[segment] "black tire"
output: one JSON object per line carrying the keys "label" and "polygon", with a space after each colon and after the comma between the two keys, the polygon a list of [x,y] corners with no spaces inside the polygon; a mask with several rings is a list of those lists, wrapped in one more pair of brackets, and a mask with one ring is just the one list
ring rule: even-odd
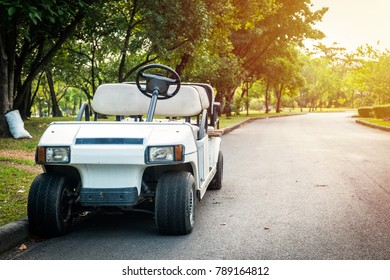
{"label": "black tire", "polygon": [[68,184],[65,177],[53,174],[44,173],[37,176],[34,180],[30,188],[28,199],[28,218],[31,232],[39,236],[49,237],[61,235],[66,233],[70,230],[73,221],[72,210],[74,203],[78,196],[78,192]]}
{"label": "black tire", "polygon": [[217,169],[216,173],[213,178],[209,185],[208,189],[213,190],[221,189],[222,185],[223,175],[223,155],[221,151],[220,151],[218,156]]}
{"label": "black tire", "polygon": [[183,235],[188,234],[193,230],[195,219],[195,204],[196,200],[195,185],[195,179],[191,173],[184,171],[180,171],[176,172],[167,172],[159,179],[156,191],[155,202],[156,223],[160,233],[164,235]]}

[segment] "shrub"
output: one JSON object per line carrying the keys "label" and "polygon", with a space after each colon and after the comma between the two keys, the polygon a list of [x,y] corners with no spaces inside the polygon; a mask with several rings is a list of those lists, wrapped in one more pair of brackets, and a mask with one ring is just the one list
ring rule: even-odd
{"label": "shrub", "polygon": [[257,111],[261,111],[263,107],[263,101],[261,99],[255,98],[257,99],[252,99],[249,106],[251,110]]}
{"label": "shrub", "polygon": [[373,108],[371,107],[360,107],[362,108],[358,108],[358,113],[360,117],[367,118],[372,117],[374,112],[373,113]]}
{"label": "shrub", "polygon": [[380,119],[384,119],[390,117],[390,105],[383,105],[381,106],[374,106],[373,109],[374,113],[376,118]]}

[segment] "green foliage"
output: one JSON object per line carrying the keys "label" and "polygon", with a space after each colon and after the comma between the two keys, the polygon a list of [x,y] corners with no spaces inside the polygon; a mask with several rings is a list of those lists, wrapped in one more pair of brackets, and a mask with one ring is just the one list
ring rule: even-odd
{"label": "green foliage", "polygon": [[[18,85],[10,95],[14,100],[13,108],[19,108],[23,116],[28,116],[32,113],[41,116],[55,114],[57,103],[64,115],[74,114],[82,101],[90,101],[98,85],[109,82],[133,81],[137,68],[151,62],[165,63],[176,69],[186,81],[209,82],[216,88],[217,100],[230,107],[236,89],[244,82],[252,82],[264,78],[272,67],[283,81],[271,86],[279,105],[283,101],[282,95],[288,94],[290,98],[297,93],[296,89],[303,81],[299,70],[301,66],[291,51],[306,38],[320,38],[324,35],[313,26],[321,19],[326,10],[313,11],[309,0],[224,0],[220,1],[206,0],[178,0],[156,1],[125,0],[93,1],[88,0],[68,1],[43,0],[39,1],[22,1],[10,0],[0,2],[3,8],[2,26],[14,27],[15,46],[9,46],[9,57],[18,57],[13,84]],[[54,87],[49,88],[45,73],[52,73]],[[10,34],[5,30],[0,34]],[[2,41],[13,42],[7,38]],[[10,52],[15,49],[15,56]],[[257,94],[264,95],[264,91]]]}
{"label": "green foliage", "polygon": [[[0,5],[6,9],[8,16],[8,20],[16,19],[20,21],[27,20],[31,21],[35,26],[42,23],[46,24],[50,24],[65,25],[70,17],[74,16],[79,8],[83,8],[87,6],[87,1],[69,1],[47,0],[35,1],[1,0]],[[22,18],[15,18],[20,17]]]}
{"label": "green foliage", "polygon": [[347,99],[352,106],[356,105],[362,107],[371,106],[375,104],[388,104],[390,101],[390,52],[386,51],[382,52],[377,50],[370,46],[359,47],[354,53],[349,55],[345,54],[341,58],[344,66],[345,64],[346,72],[342,81],[342,89]]}
{"label": "green foliage", "polygon": [[378,105],[380,106],[366,107],[362,107],[358,108],[358,112],[359,116],[366,118],[370,118],[375,117],[378,119],[390,119],[390,105]]}
{"label": "green foliage", "polygon": [[6,127],[5,120],[3,116],[7,110],[18,109],[23,117],[30,117],[30,110],[34,100],[35,95],[32,91],[32,86],[33,82],[45,69],[57,52],[63,45],[66,40],[71,37],[78,23],[80,23],[88,9],[88,5],[92,2],[97,3],[97,1],[67,1],[59,0],[23,1],[9,0],[0,2],[0,51],[2,58],[0,61],[0,92],[1,96],[0,113],[0,136],[5,135]]}
{"label": "green foliage", "polygon": [[373,106],[373,111],[375,115],[376,118],[381,119],[390,119],[390,105],[383,105],[379,106]]}
{"label": "green foliage", "polygon": [[[257,78],[266,72],[263,66],[267,59],[278,57],[279,53],[292,45],[300,45],[304,38],[320,39],[323,35],[321,32],[313,28],[315,22],[320,21],[326,9],[312,12],[309,1],[301,0],[281,0],[269,1],[265,0],[263,1],[248,1],[253,3],[248,5],[261,5],[262,9],[248,9],[244,6],[247,11],[242,13],[245,26],[232,31],[232,42],[234,46],[234,52],[243,62],[243,67],[247,72],[248,76],[253,76]],[[245,18],[251,12],[249,23]]]}
{"label": "green foliage", "polygon": [[340,89],[343,76],[343,72],[339,66],[339,62],[336,58],[339,50],[336,48],[326,48],[320,45],[319,48],[322,52],[322,56],[316,57],[305,57],[305,63],[302,74],[304,75],[306,83],[305,86],[301,88],[301,101],[303,106],[309,105],[311,109],[326,107],[329,108],[336,104],[341,105],[337,100],[341,100],[341,103],[346,103],[342,99],[345,98]]}
{"label": "green foliage", "polygon": [[[301,73],[302,64],[296,48],[301,45],[304,38],[320,39],[324,36],[321,31],[314,29],[314,24],[322,18],[327,9],[323,9],[316,11],[311,11],[310,1],[294,0],[295,1],[279,0],[274,1],[262,1],[250,4],[244,5],[243,10],[252,5],[261,4],[262,8],[255,11],[250,20],[244,20],[248,14],[253,12],[250,8],[242,12],[239,17],[244,23],[234,30],[233,29],[231,38],[234,48],[233,53],[239,58],[243,69],[243,78],[244,82],[256,80],[263,80],[265,87],[265,103],[268,111],[268,107],[271,93],[274,93],[276,102],[276,110],[279,111],[284,93],[296,94],[298,88],[304,85],[304,78]],[[260,11],[258,15],[256,11]]]}
{"label": "green foliage", "polygon": [[373,108],[371,107],[360,107],[359,109],[358,107],[358,112],[359,116],[365,118],[369,118],[373,116],[374,112],[373,113]]}
{"label": "green foliage", "polygon": [[261,99],[257,98],[256,99],[252,99],[250,102],[250,106],[249,106],[251,110],[257,111],[261,111],[263,108],[263,101]]}

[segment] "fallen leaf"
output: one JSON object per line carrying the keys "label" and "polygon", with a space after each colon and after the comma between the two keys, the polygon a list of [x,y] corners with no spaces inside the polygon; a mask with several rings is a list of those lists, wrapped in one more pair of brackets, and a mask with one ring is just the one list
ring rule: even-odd
{"label": "fallen leaf", "polygon": [[27,250],[27,246],[25,244],[21,244],[18,249],[21,251],[23,251]]}

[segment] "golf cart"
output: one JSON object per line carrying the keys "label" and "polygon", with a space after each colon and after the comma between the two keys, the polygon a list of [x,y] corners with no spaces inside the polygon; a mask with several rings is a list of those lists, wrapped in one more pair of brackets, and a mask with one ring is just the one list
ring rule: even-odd
{"label": "golf cart", "polygon": [[[88,103],[83,104],[75,122],[53,122],[43,134],[36,150],[36,162],[42,166],[44,172],[36,177],[31,186],[28,199],[28,218],[32,233],[42,236],[54,236],[68,233],[74,220],[82,213],[102,209],[134,210],[147,201],[152,205],[158,230],[161,234],[178,235],[190,233],[194,226],[196,201],[203,198],[207,189],[220,189],[222,185],[223,165],[223,157],[220,149],[221,143],[221,132],[218,128],[218,117],[219,103],[214,102],[214,93],[212,87],[206,84],[182,83],[177,73],[166,65],[152,64],[142,68],[137,74],[135,83],[102,84],[97,88],[91,106],[95,114],[94,121],[90,120],[90,109]],[[98,116],[105,116],[105,120],[98,119]]]}

